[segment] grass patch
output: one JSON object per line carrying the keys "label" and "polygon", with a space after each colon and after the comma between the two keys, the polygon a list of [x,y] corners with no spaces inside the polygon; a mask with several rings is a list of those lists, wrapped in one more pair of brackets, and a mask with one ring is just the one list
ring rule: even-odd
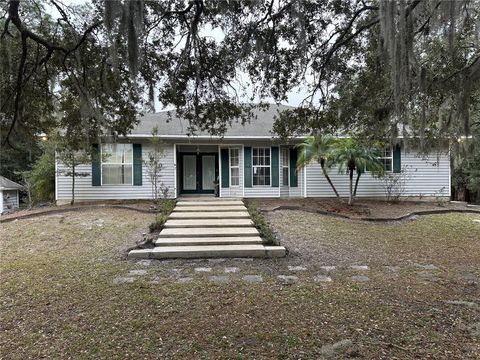
{"label": "grass patch", "polygon": [[261,237],[269,244],[278,245],[278,242],[274,233],[262,214],[255,205],[255,204],[250,202],[247,206],[248,213],[249,213],[254,225],[259,232]]}
{"label": "grass patch", "polygon": [[149,225],[149,229],[150,233],[160,232],[163,228],[164,225],[168,218],[168,217],[173,210],[175,206],[175,200],[167,199],[162,199],[158,204],[158,213],[155,218],[154,222]]}

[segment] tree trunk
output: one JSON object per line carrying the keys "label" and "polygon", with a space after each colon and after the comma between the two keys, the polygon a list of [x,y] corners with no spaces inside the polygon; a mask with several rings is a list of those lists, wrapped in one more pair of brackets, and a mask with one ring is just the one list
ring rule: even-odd
{"label": "tree trunk", "polygon": [[350,169],[350,175],[349,173],[350,183],[350,189],[349,200],[348,204],[351,205],[353,204],[353,174],[354,170],[352,169]]}
{"label": "tree trunk", "polygon": [[72,205],[74,204],[75,196],[74,194],[75,190],[75,165],[73,165],[72,168],[72,198],[70,204]]}
{"label": "tree trunk", "polygon": [[331,187],[335,194],[338,199],[340,199],[340,197],[328,174],[325,168],[325,163],[323,159],[320,162],[320,163],[322,170],[323,174],[327,180],[327,181]]}
{"label": "tree trunk", "polygon": [[361,173],[357,173],[357,177],[356,179],[355,186],[354,190],[353,197],[356,197],[357,193],[357,191],[359,180],[361,176]]}

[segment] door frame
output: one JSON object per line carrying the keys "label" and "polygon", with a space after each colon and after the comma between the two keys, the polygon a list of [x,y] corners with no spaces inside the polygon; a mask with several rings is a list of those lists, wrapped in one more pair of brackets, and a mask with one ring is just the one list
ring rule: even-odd
{"label": "door frame", "polygon": [[[215,157],[215,178],[218,178],[219,170],[219,158],[217,152],[178,152],[177,155],[179,171],[178,170],[179,184],[180,194],[214,194],[216,190],[206,190],[202,189],[203,179],[202,156],[206,155]],[[197,170],[196,177],[196,190],[185,190],[183,182],[183,155],[196,155],[196,166]]]}

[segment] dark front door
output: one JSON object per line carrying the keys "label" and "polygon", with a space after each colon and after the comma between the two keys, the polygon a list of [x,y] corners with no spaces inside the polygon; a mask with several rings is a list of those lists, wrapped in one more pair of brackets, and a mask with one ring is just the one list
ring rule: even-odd
{"label": "dark front door", "polygon": [[180,165],[180,170],[179,174],[181,187],[181,193],[187,194],[202,193],[214,193],[215,185],[214,183],[218,176],[218,153],[179,153]]}

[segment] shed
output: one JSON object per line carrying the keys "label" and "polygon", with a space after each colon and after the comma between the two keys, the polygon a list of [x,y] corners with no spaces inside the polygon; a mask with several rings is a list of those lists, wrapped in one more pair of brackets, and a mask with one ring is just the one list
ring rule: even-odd
{"label": "shed", "polygon": [[19,207],[19,192],[23,187],[19,184],[4,177],[0,175],[0,214],[3,214],[12,210]]}

